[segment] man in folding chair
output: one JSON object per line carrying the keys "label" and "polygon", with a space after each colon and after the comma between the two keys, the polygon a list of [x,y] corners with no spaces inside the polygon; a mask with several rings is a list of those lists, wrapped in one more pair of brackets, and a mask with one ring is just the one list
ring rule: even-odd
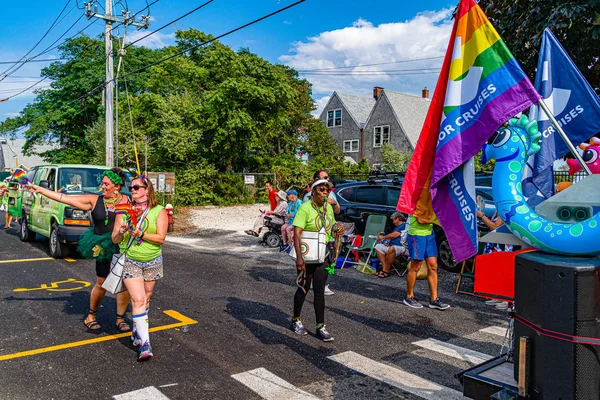
{"label": "man in folding chair", "polygon": [[391,217],[392,221],[395,226],[393,231],[385,235],[379,235],[377,239],[378,243],[374,248],[377,256],[381,263],[382,267],[381,271],[376,275],[380,278],[387,278],[390,274],[392,265],[396,258],[408,252],[407,248],[402,243],[402,233],[406,227],[406,216],[399,212],[394,212]]}

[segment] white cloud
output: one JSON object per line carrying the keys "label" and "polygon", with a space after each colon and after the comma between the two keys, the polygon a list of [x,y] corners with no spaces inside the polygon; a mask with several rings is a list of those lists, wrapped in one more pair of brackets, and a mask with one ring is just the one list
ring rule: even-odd
{"label": "white cloud", "polygon": [[5,114],[4,112],[4,116],[7,118],[10,118],[19,116],[21,114],[17,112],[6,112]]}
{"label": "white cloud", "polygon": [[[152,49],[156,49],[161,48],[175,44],[175,33],[165,34],[157,32],[142,40],[136,43],[135,46],[143,46]],[[126,42],[129,43],[133,42],[146,35],[150,32],[141,30],[139,31],[135,31],[128,33]]]}
{"label": "white cloud", "polygon": [[326,105],[330,99],[331,96],[327,95],[317,99],[314,102],[317,108],[312,112],[310,113],[316,118],[318,118]]}
{"label": "white cloud", "polygon": [[283,24],[288,25],[292,25],[292,22],[288,20],[284,20],[283,23]]}
{"label": "white cloud", "polygon": [[[293,43],[289,54],[280,57],[281,62],[300,71],[402,61],[444,56],[452,26],[451,16],[452,8],[438,11],[421,12],[408,21],[386,23],[376,26],[361,17],[350,27],[324,32],[303,42]],[[373,86],[381,86],[391,90],[420,95],[421,89],[426,86],[432,89],[437,81],[438,74],[423,74],[423,69],[441,67],[442,59],[438,59],[380,65],[346,68],[334,72],[349,71],[350,75],[320,75],[300,74],[313,84],[313,94],[329,94],[336,91],[368,96]],[[406,71],[411,75],[400,75],[385,71],[408,69],[417,71]],[[379,75],[361,75],[359,71],[380,71]]]}

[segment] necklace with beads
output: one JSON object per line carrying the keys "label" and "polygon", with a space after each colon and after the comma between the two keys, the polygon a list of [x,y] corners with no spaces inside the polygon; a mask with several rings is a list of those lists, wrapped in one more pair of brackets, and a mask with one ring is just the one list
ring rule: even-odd
{"label": "necklace with beads", "polygon": [[119,194],[115,199],[109,200],[105,198],[103,198],[103,203],[105,212],[105,216],[104,225],[107,226],[109,222],[109,209],[114,209],[115,205],[121,202],[122,196]]}

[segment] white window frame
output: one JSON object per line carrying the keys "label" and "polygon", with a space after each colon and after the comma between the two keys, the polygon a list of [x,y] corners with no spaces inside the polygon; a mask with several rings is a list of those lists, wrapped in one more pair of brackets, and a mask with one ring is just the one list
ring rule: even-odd
{"label": "white window frame", "polygon": [[382,164],[378,163],[380,164],[373,164],[372,166],[372,170],[381,170]]}
{"label": "white window frame", "polygon": [[[342,118],[343,112],[341,108],[331,110],[327,110],[327,116],[326,125],[328,128],[335,127],[341,127],[342,125]],[[338,124],[335,123],[336,119],[336,111],[340,111],[340,115],[339,120],[340,118],[340,123]],[[330,121],[329,116],[329,115],[331,112],[333,117]],[[329,123],[331,120],[331,126],[330,123]]]}
{"label": "white window frame", "polygon": [[[344,140],[343,143],[343,153],[356,153],[360,151],[360,140],[358,139],[354,140]],[[350,143],[350,150],[348,151],[346,151],[346,143]],[[356,150],[352,150],[353,146],[353,143],[356,143]]]}
{"label": "white window frame", "polygon": [[[376,148],[382,147],[383,143],[390,143],[390,125],[383,125],[379,126],[375,126],[374,128],[373,141],[373,147]],[[376,138],[376,132],[379,127],[381,131],[380,134],[380,143],[377,143]],[[383,140],[384,134],[384,128],[387,128],[387,140]]]}

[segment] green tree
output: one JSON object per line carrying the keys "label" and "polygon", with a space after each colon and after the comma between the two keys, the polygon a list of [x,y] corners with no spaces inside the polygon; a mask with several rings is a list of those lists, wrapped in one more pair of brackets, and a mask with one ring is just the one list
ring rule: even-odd
{"label": "green tree", "polygon": [[535,74],[542,35],[545,28],[551,29],[593,88],[600,94],[600,0],[576,0],[572,1],[554,0],[480,0],[480,5],[511,51],[533,81]]}
{"label": "green tree", "polygon": [[400,172],[405,172],[408,167],[412,154],[400,152],[395,150],[393,146],[388,143],[384,143],[382,147],[382,168],[387,171]]}

